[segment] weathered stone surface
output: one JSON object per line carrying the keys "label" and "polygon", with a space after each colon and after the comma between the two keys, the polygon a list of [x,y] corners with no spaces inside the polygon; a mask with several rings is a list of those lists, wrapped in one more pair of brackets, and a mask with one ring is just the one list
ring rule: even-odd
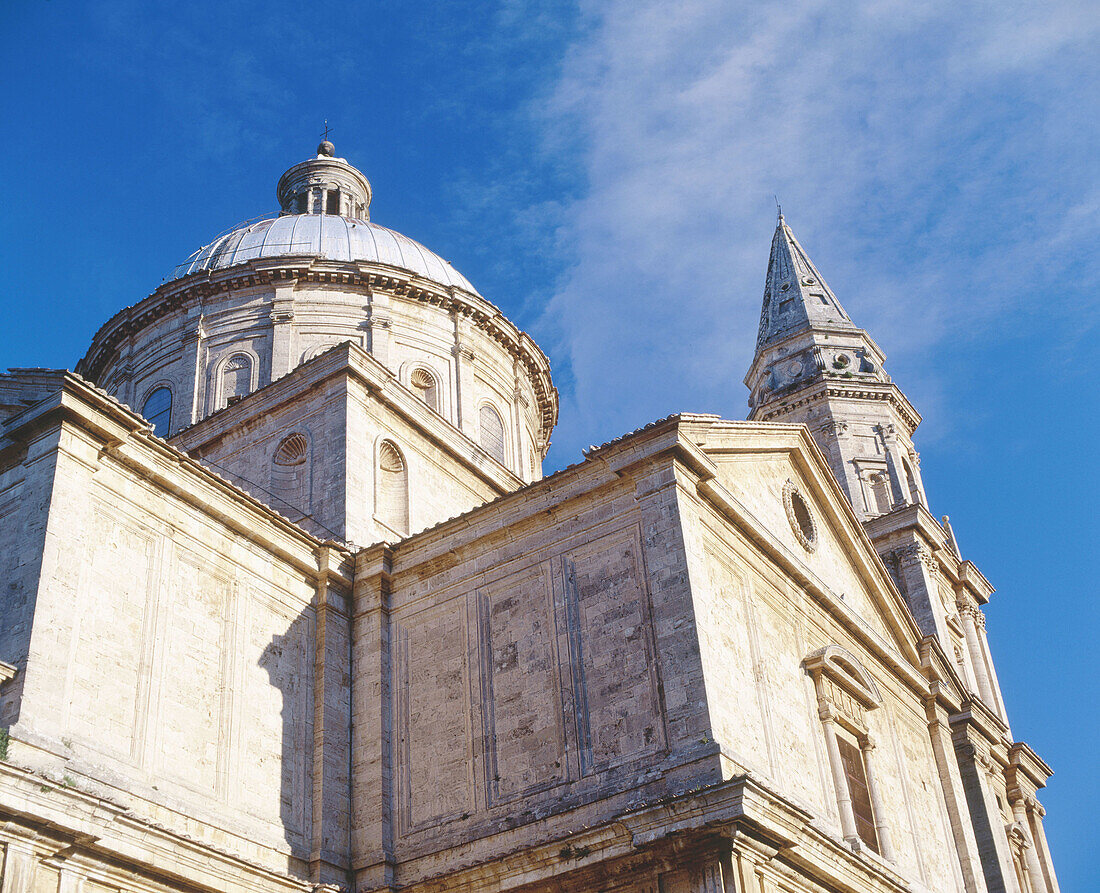
{"label": "weathered stone surface", "polygon": [[[107,391],[65,371],[21,370],[0,378],[0,893],[353,890],[704,893],[843,890],[1057,893],[1037,792],[1051,772],[1027,745],[1012,740],[981,612],[994,590],[927,510],[910,437],[919,418],[881,368],[882,354],[846,315],[782,220],[774,242],[758,356],[750,375],[754,421],[676,415],[588,452],[584,461],[542,480],[539,465],[557,408],[544,356],[479,296],[393,268],[339,269],[317,256],[288,278],[259,264],[209,262],[202,315],[173,284],[107,324],[83,363]],[[172,439],[161,440],[126,405],[160,383],[173,388]],[[286,201],[315,207],[320,174],[343,162],[329,154],[296,170]],[[485,398],[501,411],[504,462],[478,430]],[[369,203],[369,184],[333,179],[341,206]],[[828,358],[845,349],[861,359],[850,377]]]}

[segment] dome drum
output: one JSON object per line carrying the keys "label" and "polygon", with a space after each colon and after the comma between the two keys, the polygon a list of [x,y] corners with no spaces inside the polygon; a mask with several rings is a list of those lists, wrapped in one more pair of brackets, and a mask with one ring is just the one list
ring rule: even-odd
{"label": "dome drum", "polygon": [[[541,465],[557,415],[557,396],[545,354],[445,260],[410,238],[366,220],[371,185],[362,174],[322,144],[321,154],[286,171],[276,190],[284,213],[237,227],[194,253],[160,288],[143,301],[120,312],[99,330],[77,370],[129,405],[140,407],[154,381],[171,389],[171,422],[165,426],[173,434],[280,378],[323,351],[348,340],[372,354],[408,388],[477,445],[479,441],[478,405],[489,402],[505,424],[503,465],[527,481],[541,476]],[[346,203],[328,213],[328,205],[309,204],[332,189],[362,212],[357,218]],[[422,387],[426,375],[436,384],[431,388]]]}
{"label": "dome drum", "polygon": [[172,433],[190,425],[226,405],[220,370],[233,354],[247,354],[254,359],[254,387],[263,387],[335,344],[351,341],[400,374],[402,383],[411,388],[412,369],[423,367],[440,380],[440,414],[476,442],[478,433],[474,409],[459,402],[456,394],[464,388],[493,401],[521,434],[507,465],[525,478],[542,474],[527,457],[534,452],[540,465],[557,415],[557,398],[546,357],[534,342],[481,296],[376,264],[331,263],[315,259],[308,265],[275,258],[191,275],[169,283],[139,304],[121,312],[98,332],[78,369],[125,403],[139,407],[151,381],[174,381]]}

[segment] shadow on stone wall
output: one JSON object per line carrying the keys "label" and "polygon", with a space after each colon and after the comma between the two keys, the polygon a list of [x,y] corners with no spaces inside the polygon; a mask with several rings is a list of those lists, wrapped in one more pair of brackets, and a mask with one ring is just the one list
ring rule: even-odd
{"label": "shadow on stone wall", "polygon": [[[349,853],[348,818],[350,807],[349,747],[350,697],[346,618],[329,612],[325,660],[317,662],[317,646],[321,635],[313,606],[300,613],[282,635],[275,635],[263,651],[258,662],[281,695],[279,815],[285,839],[292,854],[291,872],[318,883],[346,884]],[[322,735],[314,734],[318,717],[327,724]],[[322,815],[314,815],[318,798],[324,806]],[[327,699],[319,711],[317,698]],[[261,759],[270,755],[256,754],[251,757]],[[320,680],[314,674],[326,673]]]}

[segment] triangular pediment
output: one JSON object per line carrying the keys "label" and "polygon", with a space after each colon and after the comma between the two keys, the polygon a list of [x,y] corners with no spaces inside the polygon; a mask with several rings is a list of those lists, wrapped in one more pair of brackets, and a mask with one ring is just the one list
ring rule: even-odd
{"label": "triangular pediment", "polygon": [[690,438],[708,461],[714,476],[699,488],[726,502],[753,540],[766,549],[843,622],[893,652],[901,654],[912,667],[919,668],[919,630],[808,431],[803,426],[702,420],[681,425],[681,437]]}

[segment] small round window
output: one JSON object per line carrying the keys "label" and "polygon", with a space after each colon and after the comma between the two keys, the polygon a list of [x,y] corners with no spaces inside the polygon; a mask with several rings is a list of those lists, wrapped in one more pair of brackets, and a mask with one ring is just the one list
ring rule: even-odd
{"label": "small round window", "polygon": [[806,500],[791,481],[787,481],[784,487],[784,499],[787,515],[793,530],[802,546],[812,552],[816,547],[817,541],[816,524],[812,513]]}

